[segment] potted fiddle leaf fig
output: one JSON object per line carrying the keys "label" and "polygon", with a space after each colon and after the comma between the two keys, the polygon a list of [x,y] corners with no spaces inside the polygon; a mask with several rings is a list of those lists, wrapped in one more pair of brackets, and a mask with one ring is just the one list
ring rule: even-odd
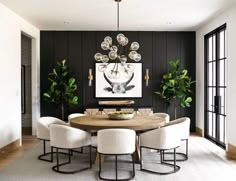
{"label": "potted fiddle leaf fig", "polygon": [[76,80],[70,73],[67,68],[66,61],[67,60],[63,60],[56,63],[58,64],[48,76],[48,80],[50,81],[50,85],[47,91],[43,94],[45,101],[56,105],[57,106],[61,105],[61,117],[63,121],[64,119],[64,113],[65,105],[77,105],[78,103],[78,96],[75,95],[76,88],[77,90]]}
{"label": "potted fiddle leaf fig", "polygon": [[174,105],[174,115],[176,120],[176,106],[180,105],[183,108],[192,106],[191,105],[192,99],[192,84],[195,83],[188,74],[188,70],[180,68],[180,61],[179,59],[172,61],[168,62],[171,67],[170,71],[163,75],[163,79],[162,79],[160,87],[160,91],[154,92],[161,97],[161,99],[169,105],[173,103]]}

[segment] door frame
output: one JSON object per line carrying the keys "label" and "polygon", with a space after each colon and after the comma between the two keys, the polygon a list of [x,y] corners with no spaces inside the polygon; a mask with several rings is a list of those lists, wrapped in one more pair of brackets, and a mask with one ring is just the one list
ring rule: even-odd
{"label": "door frame", "polygon": [[[32,115],[32,135],[36,135],[36,128],[37,120],[39,119],[40,115],[40,52],[40,34],[35,31],[36,32],[27,30],[29,29],[24,29],[22,28],[19,34],[20,38],[22,33],[23,34],[28,37],[31,38],[31,80],[32,83],[31,86],[31,97]],[[20,127],[20,145],[22,145],[22,132]],[[21,124],[20,124],[22,127],[22,120],[21,118]],[[21,42],[21,37],[20,40]]]}
{"label": "door frame", "polygon": [[[228,61],[227,52],[227,24],[225,23],[222,25],[210,32],[205,35],[204,36],[204,81],[204,122],[204,137],[211,141],[215,144],[223,148],[224,149],[226,149],[227,142],[226,135],[227,125],[226,123],[228,122],[225,122],[225,145],[222,144],[217,141],[215,141],[211,138],[209,137],[207,133],[208,132],[207,115],[208,117],[207,109],[208,111],[207,102],[207,92],[208,76],[207,67],[208,62],[207,57],[207,38],[212,35],[215,34],[224,29],[226,30],[225,37],[225,56]],[[224,59],[225,67],[225,84],[226,88],[225,93],[225,103],[226,109],[225,113],[227,117],[227,95],[227,63]],[[217,60],[218,51],[219,51],[216,46],[216,58]],[[216,65],[216,80],[218,76],[217,71],[217,62]],[[217,128],[218,124],[217,126],[218,123],[216,121],[216,133],[219,129]],[[218,40],[216,35],[216,44]],[[216,85],[217,87],[217,83],[216,81]],[[218,134],[217,132],[216,135]]]}

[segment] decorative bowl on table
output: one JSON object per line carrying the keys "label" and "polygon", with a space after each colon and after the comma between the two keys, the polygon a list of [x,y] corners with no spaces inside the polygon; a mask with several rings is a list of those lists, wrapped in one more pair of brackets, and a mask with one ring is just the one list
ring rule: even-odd
{"label": "decorative bowl on table", "polygon": [[127,112],[119,111],[115,111],[117,112],[108,113],[108,115],[109,119],[114,120],[128,120],[133,118],[134,117],[134,113],[132,112]]}

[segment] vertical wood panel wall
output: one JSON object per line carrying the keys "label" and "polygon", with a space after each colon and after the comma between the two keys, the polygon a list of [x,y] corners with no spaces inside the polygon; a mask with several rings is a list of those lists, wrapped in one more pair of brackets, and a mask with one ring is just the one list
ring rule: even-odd
{"label": "vertical wood panel wall", "polygon": [[[40,75],[41,83],[40,89],[41,91],[41,116],[53,116],[60,117],[60,107],[57,108],[53,105],[44,102],[42,95],[49,85],[47,78],[48,74],[53,68],[59,60],[67,59],[70,70],[77,79],[78,87],[77,93],[79,97],[79,105],[75,107],[66,107],[66,115],[75,112],[83,112],[85,108],[98,107],[97,101],[99,100],[95,98],[95,80],[92,87],[88,87],[88,72],[89,68],[92,68],[95,77],[95,66],[94,53],[101,51],[100,45],[105,36],[109,35],[114,38],[117,34],[116,32],[94,31],[41,31],[41,77]],[[140,52],[142,56],[142,73],[144,78],[145,69],[149,69],[150,76],[149,85],[147,88],[145,85],[145,79],[142,80],[143,87],[142,90],[143,97],[139,99],[131,99],[136,101],[135,108],[142,107],[153,107],[154,112],[168,112],[173,120],[174,113],[173,106],[167,106],[154,92],[159,89],[159,86],[162,78],[162,74],[169,70],[168,61],[180,58],[182,67],[188,69],[193,80],[195,80],[196,64],[195,51],[196,53],[195,40],[195,32],[139,32],[131,31],[129,32],[122,32],[128,37],[130,42],[134,41],[138,41],[140,45]],[[192,106],[189,108],[184,109],[179,107],[177,111],[179,116],[187,116],[191,118],[191,130],[195,131],[195,88],[194,90]]]}

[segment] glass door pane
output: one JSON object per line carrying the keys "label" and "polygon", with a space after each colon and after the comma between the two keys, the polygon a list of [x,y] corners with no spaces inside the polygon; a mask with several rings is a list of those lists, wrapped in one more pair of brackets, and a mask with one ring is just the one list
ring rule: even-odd
{"label": "glass door pane", "polygon": [[226,91],[226,87],[225,66],[227,58],[226,59],[225,41],[225,37],[226,25],[217,29],[205,36],[205,47],[206,55],[205,53],[206,67],[206,73],[205,77],[207,78],[205,89],[206,95],[205,115],[206,121],[205,128],[206,138],[207,138],[213,141],[218,145],[225,147],[225,133],[226,111],[226,94],[225,96]]}

